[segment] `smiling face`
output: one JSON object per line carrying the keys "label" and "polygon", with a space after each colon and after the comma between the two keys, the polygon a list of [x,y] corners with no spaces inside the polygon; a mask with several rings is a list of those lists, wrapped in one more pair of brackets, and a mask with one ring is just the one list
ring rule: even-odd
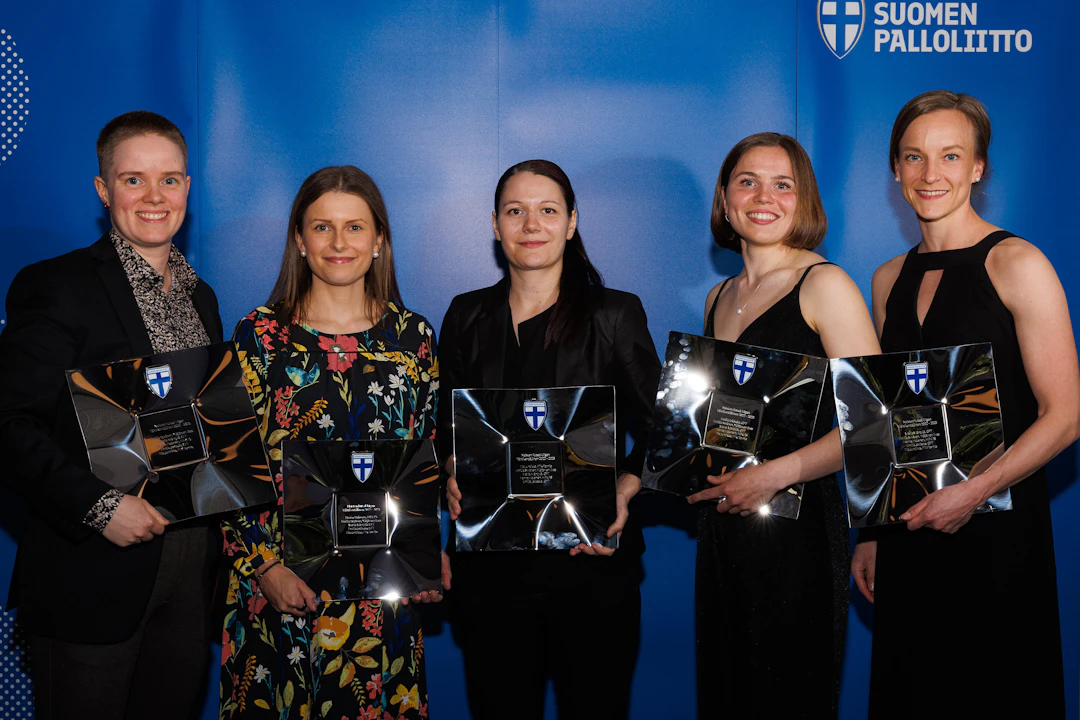
{"label": "smiling face", "polygon": [[363,283],[365,276],[373,261],[373,253],[381,250],[383,235],[377,231],[375,219],[367,202],[359,196],[338,192],[326,192],[310,205],[304,213],[300,231],[294,235],[300,251],[306,252],[306,261],[312,272],[312,284],[320,282],[334,286],[347,286],[357,282]]}
{"label": "smiling face", "polygon": [[506,182],[499,200],[499,209],[492,214],[493,230],[501,245],[511,267],[520,270],[534,270],[561,266],[566,243],[575,234],[577,213],[568,209],[560,186],[548,177],[528,172],[519,172]]}
{"label": "smiling face", "polygon": [[797,208],[797,190],[790,158],[784,148],[772,146],[752,147],[742,155],[732,172],[727,187],[722,190],[724,211],[733,230],[747,243],[758,245],[769,245],[783,242],[790,237]]}
{"label": "smiling face", "polygon": [[908,126],[899,143],[899,156],[895,163],[896,174],[900,181],[903,196],[923,222],[931,222],[947,218],[970,205],[971,185],[981,179],[986,164],[975,153],[975,132],[972,124],[962,112],[955,110],[938,110],[918,117]]}
{"label": "smiling face", "polygon": [[187,197],[190,187],[190,178],[185,175],[184,154],[173,141],[159,135],[141,135],[125,140],[117,145],[103,177],[95,177],[95,185],[100,198],[110,209],[112,224],[119,234],[137,249],[151,249],[170,243],[185,218]]}

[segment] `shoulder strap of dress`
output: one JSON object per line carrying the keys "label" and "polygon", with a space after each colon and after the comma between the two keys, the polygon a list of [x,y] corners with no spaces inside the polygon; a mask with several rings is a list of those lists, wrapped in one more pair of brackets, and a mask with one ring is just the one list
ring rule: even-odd
{"label": "shoulder strap of dress", "polygon": [[987,236],[975,246],[978,249],[981,256],[984,261],[990,250],[1001,241],[1010,237],[1015,237],[1015,234],[1006,230],[999,230],[991,233]]}
{"label": "shoulder strap of dress", "polygon": [[713,330],[715,310],[718,303],[719,298],[727,284],[734,276],[727,278],[722,282],[710,307],[705,324],[705,335],[711,337]]}
{"label": "shoulder strap of dress", "polygon": [[805,280],[810,271],[814,268],[821,265],[831,265],[835,264],[828,261],[824,261],[819,263],[814,264],[807,267],[797,283],[792,290],[797,290],[801,288],[801,286]]}

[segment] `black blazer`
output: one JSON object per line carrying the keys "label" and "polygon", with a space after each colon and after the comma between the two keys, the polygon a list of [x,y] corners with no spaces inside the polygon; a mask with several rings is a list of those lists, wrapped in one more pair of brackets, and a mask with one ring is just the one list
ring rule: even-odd
{"label": "black blazer", "polygon": [[[93,475],[65,378],[64,370],[152,354],[151,343],[131,287],[108,234],[91,246],[23,268],[11,283],[7,297],[7,326],[0,335],[0,455],[4,460],[0,481],[25,499],[31,510],[18,550],[9,603],[20,605],[19,622],[32,633],[74,642],[111,643],[129,638],[139,623],[153,586],[162,547],[162,538],[124,548],[117,547],[82,522],[89,509],[111,486]],[[193,303],[212,342],[223,340],[216,295],[206,283],[200,281],[192,295]]]}
{"label": "black blazer", "polygon": [[[615,385],[618,434],[617,470],[641,476],[661,368],[648,328],[646,315],[639,299],[633,294],[605,288],[595,288],[590,299],[592,309],[577,340],[571,346],[558,346],[556,354],[556,386]],[[504,353],[510,311],[508,303],[509,279],[504,279],[494,286],[459,295],[453,299],[441,327],[439,347],[440,385],[438,432],[441,458],[452,455],[452,393],[455,388],[503,387]],[[637,525],[624,531],[622,548],[639,553],[644,548]],[[634,441],[633,451],[627,456],[623,433],[628,428]]]}

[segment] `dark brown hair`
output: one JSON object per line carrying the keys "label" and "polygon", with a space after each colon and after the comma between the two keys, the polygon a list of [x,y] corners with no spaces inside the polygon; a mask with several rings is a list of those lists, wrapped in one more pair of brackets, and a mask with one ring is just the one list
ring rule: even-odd
{"label": "dark brown hair", "polygon": [[173,142],[180,149],[185,167],[188,160],[188,149],[183,135],[177,126],[165,117],[149,111],[140,110],[129,112],[116,117],[107,123],[100,132],[97,140],[96,147],[100,176],[104,178],[107,170],[111,165],[114,153],[118,145],[131,138],[146,135],[159,135]]}
{"label": "dark brown hair", "polygon": [[715,189],[711,220],[711,228],[715,243],[722,248],[741,253],[740,239],[725,217],[722,191],[726,191],[735,167],[746,152],[756,147],[779,147],[787,153],[794,177],[796,196],[796,209],[790,236],[784,242],[792,248],[812,250],[822,243],[827,230],[827,219],[809,157],[797,140],[790,136],[772,132],[753,134],[737,143],[728,154],[722,165]]}
{"label": "dark brown hair", "polygon": [[285,246],[278,278],[267,302],[286,323],[303,318],[304,309],[312,284],[312,273],[305,259],[301,257],[295,238],[301,231],[307,209],[326,193],[336,192],[354,195],[365,201],[373,214],[377,234],[381,234],[383,242],[378,257],[374,259],[364,278],[368,302],[368,314],[378,325],[390,301],[402,306],[394,268],[390,226],[384,200],[377,186],[370,176],[354,166],[347,165],[322,168],[304,180],[294,200],[290,214]]}
{"label": "dark brown hair", "polygon": [[985,163],[982,176],[985,180],[989,173],[989,161],[988,152],[991,139],[991,123],[984,105],[977,99],[970,95],[942,90],[934,90],[919,95],[907,102],[899,112],[894,122],[890,139],[889,151],[890,169],[895,173],[899,160],[901,139],[912,122],[922,115],[941,110],[958,110],[971,122],[975,141],[975,157]]}
{"label": "dark brown hair", "polygon": [[[590,289],[603,286],[602,276],[591,263],[585,250],[580,233],[575,226],[575,233],[565,244],[559,290],[559,296],[545,334],[545,347],[573,341],[579,333],[590,310]],[[576,209],[576,198],[568,176],[557,164],[546,160],[534,159],[521,162],[507,169],[497,183],[494,199],[494,207],[497,218],[502,195],[508,180],[519,173],[530,173],[549,178],[559,186],[570,214]]]}

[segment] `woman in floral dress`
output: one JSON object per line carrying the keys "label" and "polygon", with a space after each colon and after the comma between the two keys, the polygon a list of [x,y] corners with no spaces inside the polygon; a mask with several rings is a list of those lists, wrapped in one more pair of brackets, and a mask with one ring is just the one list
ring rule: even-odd
{"label": "woman in floral dress", "polygon": [[[238,323],[234,339],[275,477],[281,489],[281,441],[286,439],[341,440],[433,437],[438,372],[433,329],[423,317],[403,309],[394,274],[390,230],[383,198],[372,179],[353,166],[323,168],[305,180],[294,202],[280,275],[266,307],[259,307]],[[305,584],[281,564],[282,514],[280,506],[241,512],[223,524],[225,553],[231,561],[223,642],[220,718],[259,718],[408,719],[428,717],[420,619],[407,601],[319,602]],[[437,593],[424,593],[413,600],[440,600]]]}

